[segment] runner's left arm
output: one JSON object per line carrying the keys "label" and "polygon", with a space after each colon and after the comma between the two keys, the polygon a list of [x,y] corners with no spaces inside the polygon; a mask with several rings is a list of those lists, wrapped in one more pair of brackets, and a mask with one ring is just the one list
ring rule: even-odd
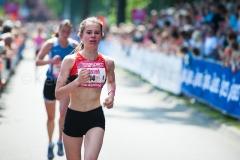
{"label": "runner's left arm", "polygon": [[116,90],[115,73],[115,65],[113,60],[109,58],[106,58],[107,74],[107,82],[108,96],[105,100],[103,104],[109,109],[113,107],[115,94]]}

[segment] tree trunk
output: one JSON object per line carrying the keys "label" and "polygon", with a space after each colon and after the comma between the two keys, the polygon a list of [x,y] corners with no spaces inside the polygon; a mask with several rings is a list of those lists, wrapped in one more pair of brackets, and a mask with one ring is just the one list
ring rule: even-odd
{"label": "tree trunk", "polygon": [[117,17],[117,25],[118,25],[123,22],[125,22],[125,14],[126,0],[118,0],[118,4]]}
{"label": "tree trunk", "polygon": [[82,15],[83,15],[83,19],[87,18],[89,16],[90,6],[91,0],[85,0],[83,1],[82,2],[83,6],[83,10]]}

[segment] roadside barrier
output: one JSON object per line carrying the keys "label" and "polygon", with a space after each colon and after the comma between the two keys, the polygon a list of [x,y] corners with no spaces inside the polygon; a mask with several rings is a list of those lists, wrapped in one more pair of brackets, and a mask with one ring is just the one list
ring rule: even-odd
{"label": "roadside barrier", "polygon": [[130,47],[121,45],[122,44],[102,41],[99,46],[99,51],[104,54],[108,55],[114,59],[116,65],[132,72],[138,75],[143,79],[149,82],[156,87],[165,91],[178,95],[182,93],[193,97],[200,101],[205,103],[214,108],[220,111],[224,114],[227,114],[235,118],[240,118],[240,103],[239,99],[240,95],[240,70],[236,73],[232,73],[230,67],[224,68],[219,64],[217,63],[201,59],[190,59],[190,64],[185,64],[181,58],[174,56],[170,56],[160,52],[152,52],[145,48],[139,47],[136,43]]}

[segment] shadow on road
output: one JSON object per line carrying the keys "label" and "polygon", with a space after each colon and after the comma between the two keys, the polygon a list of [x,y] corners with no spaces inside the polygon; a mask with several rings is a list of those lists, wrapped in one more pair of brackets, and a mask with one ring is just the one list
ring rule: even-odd
{"label": "shadow on road", "polygon": [[175,123],[187,125],[192,125],[201,127],[205,127],[209,128],[209,127],[217,129],[217,128],[216,124],[213,124],[213,119],[211,119],[211,118],[201,114],[200,112],[190,109],[187,107],[181,104],[177,104],[174,108],[166,108],[159,106],[148,108],[141,108],[130,106],[115,106],[114,109],[124,111],[122,112],[131,113],[135,116],[126,116],[120,115],[122,116],[116,115],[108,115],[108,117],[117,118],[121,118],[125,119],[127,118],[141,120],[150,120],[155,122],[156,123]]}
{"label": "shadow on road", "polygon": [[[156,123],[175,123],[179,124],[190,125],[209,128],[209,127],[217,129],[218,125],[214,123],[214,119],[194,109],[187,106],[183,103],[178,102],[178,99],[166,92],[162,91],[148,83],[144,81],[138,76],[133,75],[127,71],[118,68],[117,72],[119,72],[119,76],[117,77],[118,81],[117,85],[125,88],[132,93],[121,97],[121,100],[125,100],[127,102],[121,102],[121,104],[115,104],[114,108],[116,112],[121,112],[124,114],[118,114],[108,115],[109,117],[118,118],[122,118],[126,119],[127,118],[141,120],[150,120]],[[130,106],[127,99],[133,99]],[[151,103],[152,99],[154,102]],[[139,89],[144,88],[146,89]]]}

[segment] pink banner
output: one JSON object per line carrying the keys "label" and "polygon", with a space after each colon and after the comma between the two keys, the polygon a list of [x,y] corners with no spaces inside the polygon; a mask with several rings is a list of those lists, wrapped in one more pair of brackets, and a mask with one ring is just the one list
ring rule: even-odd
{"label": "pink banner", "polygon": [[7,2],[4,4],[4,8],[5,14],[7,14],[16,13],[14,14],[18,13],[19,5],[18,3],[14,2]]}
{"label": "pink banner", "polygon": [[145,19],[147,14],[147,10],[145,9],[133,9],[132,12],[132,19],[135,20],[144,21]]}

